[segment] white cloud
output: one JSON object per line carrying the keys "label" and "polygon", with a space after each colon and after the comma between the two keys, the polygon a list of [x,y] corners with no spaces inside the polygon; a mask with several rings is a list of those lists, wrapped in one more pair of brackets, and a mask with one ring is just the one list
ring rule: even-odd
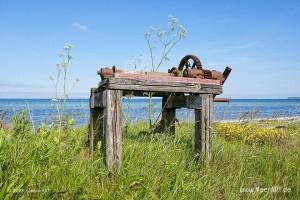
{"label": "white cloud", "polygon": [[72,27],[73,27],[78,30],[84,32],[86,32],[88,30],[87,26],[76,22],[75,21],[72,25]]}

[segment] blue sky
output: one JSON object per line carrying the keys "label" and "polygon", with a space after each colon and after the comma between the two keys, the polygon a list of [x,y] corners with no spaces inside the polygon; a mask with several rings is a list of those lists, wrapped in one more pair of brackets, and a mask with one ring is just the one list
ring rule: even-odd
{"label": "blue sky", "polygon": [[[151,27],[166,27],[169,15],[176,16],[188,31],[187,37],[180,42],[169,56],[171,60],[163,65],[159,70],[166,72],[168,68],[177,65],[182,57],[190,52],[199,56],[204,66],[221,71],[229,64],[234,70],[225,84],[223,96],[235,98],[284,98],[288,96],[300,96],[300,1],[175,1],[149,1],[60,1],[56,0],[48,1],[28,1],[0,0],[0,98],[6,98],[53,97],[54,91],[48,76],[55,75],[55,66],[59,59],[57,54],[66,42],[74,45],[72,53],[74,58],[69,69],[69,89],[71,97],[81,97],[88,98],[90,87],[96,87],[100,79],[96,73],[100,66],[110,66],[115,65],[121,68],[131,70],[130,64],[137,63],[138,68],[142,69],[149,64],[149,55],[143,33]],[[81,80],[74,89],[71,84],[77,77]]]}

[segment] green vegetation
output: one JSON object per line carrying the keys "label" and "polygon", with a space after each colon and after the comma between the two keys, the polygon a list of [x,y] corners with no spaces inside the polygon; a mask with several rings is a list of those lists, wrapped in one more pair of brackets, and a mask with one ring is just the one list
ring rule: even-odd
{"label": "green vegetation", "polygon": [[[209,166],[200,163],[193,152],[193,124],[182,124],[178,126],[175,138],[161,134],[155,134],[145,135],[144,132],[148,130],[148,123],[132,124],[124,136],[123,164],[119,174],[110,174],[105,169],[100,152],[100,142],[97,147],[97,151],[90,156],[86,152],[82,142],[87,133],[86,128],[68,128],[61,134],[58,129],[41,126],[35,133],[24,115],[14,117],[9,127],[0,127],[0,199],[30,199],[34,198],[45,199],[172,199],[297,199],[300,194],[300,179],[299,175],[300,165],[299,149],[300,145],[300,122],[256,122],[252,124],[266,129],[283,131],[285,138],[281,141],[263,143],[254,141],[250,143],[240,138],[228,137],[221,132],[228,130],[219,124],[214,124],[213,149],[213,158]],[[290,188],[291,192],[255,192],[256,188],[270,188],[276,186]],[[240,192],[244,188],[253,189],[254,192]]]}
{"label": "green vegetation", "polygon": [[[71,50],[73,47],[73,45],[66,43],[64,46],[63,51],[58,54],[60,60],[56,65],[56,77],[50,76],[49,78],[53,85],[55,92],[55,96],[52,100],[52,102],[55,106],[56,112],[56,119],[54,125],[61,130],[63,128],[72,124],[74,120],[70,118],[69,117],[65,112],[65,110],[67,105],[68,95],[67,86],[68,78],[67,80],[68,70],[71,61],[73,58],[71,54]],[[80,81],[77,77],[74,83],[73,87]],[[62,97],[61,98],[60,92],[60,86],[62,87],[62,91],[63,91]],[[62,99],[63,102],[60,102],[61,100]],[[63,76],[60,75],[63,74]]]}
{"label": "green vegetation", "polygon": [[[179,21],[176,17],[172,16],[168,16],[169,20],[168,25],[166,30],[162,30],[161,28],[151,28],[150,31],[144,33],[144,35],[150,55],[151,67],[150,72],[157,72],[164,62],[171,59],[168,57],[174,48],[181,40],[187,36],[187,32],[185,28]],[[152,125],[153,111],[152,99],[154,92],[145,92],[145,95],[149,97],[148,106],[148,116],[149,126],[153,129]],[[156,59],[155,56],[156,54],[158,54]]]}

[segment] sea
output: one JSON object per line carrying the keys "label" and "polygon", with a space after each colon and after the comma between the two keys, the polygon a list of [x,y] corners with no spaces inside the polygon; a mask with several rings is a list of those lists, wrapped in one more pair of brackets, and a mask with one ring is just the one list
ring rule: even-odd
{"label": "sea", "polygon": [[[231,99],[231,101],[226,103],[215,102],[213,108],[214,115],[213,116],[214,121],[229,120],[243,120],[254,119],[287,118],[300,116],[300,99]],[[9,124],[13,116],[20,114],[23,110],[27,111],[28,118],[30,122],[37,126],[43,123],[49,125],[54,122],[57,115],[55,104],[51,99],[0,99],[0,120],[5,124]],[[152,114],[149,115],[148,108],[148,99],[144,98],[136,98],[128,99],[124,97],[122,105],[124,119],[131,122],[146,121],[151,116],[152,121],[154,121],[160,116],[161,110],[161,99],[158,98],[152,99]],[[74,124],[77,126],[84,126],[88,124],[89,116],[89,99],[69,99],[65,109],[65,113],[74,119]],[[194,111],[190,109],[178,109],[176,112],[176,117],[179,122],[192,122],[194,119]]]}

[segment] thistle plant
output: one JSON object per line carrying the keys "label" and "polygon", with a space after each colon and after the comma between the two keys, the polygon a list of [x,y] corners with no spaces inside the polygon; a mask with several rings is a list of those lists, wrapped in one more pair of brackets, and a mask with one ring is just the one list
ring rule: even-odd
{"label": "thistle plant", "polygon": [[[65,43],[64,47],[62,52],[58,54],[60,60],[56,65],[56,76],[55,78],[51,76],[49,77],[52,83],[55,90],[55,98],[52,99],[52,101],[55,105],[58,123],[58,124],[60,128],[68,122],[73,120],[69,120],[69,118],[65,113],[68,98],[67,85],[67,75],[69,66],[72,59],[71,50],[74,47],[70,44]],[[60,84],[62,80],[63,93],[62,102],[61,104],[60,97]],[[77,78],[74,85],[79,82],[79,79]]]}
{"label": "thistle plant", "polygon": [[[165,61],[169,61],[169,55],[177,44],[184,38],[187,36],[187,32],[183,25],[180,24],[178,19],[172,16],[168,16],[169,20],[168,25],[166,30],[162,30],[161,28],[151,28],[150,31],[144,33],[144,35],[150,55],[151,65],[151,72],[157,72],[161,66]],[[149,92],[145,94],[149,97],[148,108],[148,119],[151,128],[152,124],[151,120],[153,113],[152,109],[153,105],[152,102],[153,92]],[[153,51],[158,48],[158,52]],[[155,58],[156,53],[159,55]]]}

